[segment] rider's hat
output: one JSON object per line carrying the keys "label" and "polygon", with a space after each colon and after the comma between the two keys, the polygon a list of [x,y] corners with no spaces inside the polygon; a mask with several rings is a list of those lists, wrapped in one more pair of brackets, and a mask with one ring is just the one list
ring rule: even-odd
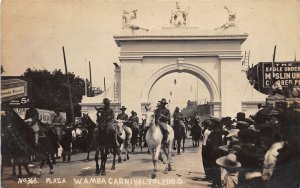
{"label": "rider's hat", "polygon": [[125,111],[127,108],[124,106],[123,105],[120,109],[120,110]]}
{"label": "rider's hat", "polygon": [[108,98],[104,98],[103,101],[103,103],[107,103],[111,102]]}
{"label": "rider's hat", "polygon": [[165,98],[163,98],[159,101],[158,102],[165,105],[167,104],[169,103],[167,103]]}

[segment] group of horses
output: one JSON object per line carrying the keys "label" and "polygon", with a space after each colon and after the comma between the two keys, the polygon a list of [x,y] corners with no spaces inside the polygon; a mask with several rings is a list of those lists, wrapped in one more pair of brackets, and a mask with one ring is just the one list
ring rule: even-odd
{"label": "group of horses", "polygon": [[[134,153],[136,146],[140,146],[141,152],[144,146],[148,146],[148,153],[151,154],[154,167],[151,177],[155,179],[157,172],[157,163],[162,149],[166,157],[166,167],[163,173],[167,173],[172,169],[171,164],[171,155],[172,147],[179,154],[186,148],[184,147],[187,131],[190,130],[193,140],[197,141],[199,133],[198,126],[188,126],[184,120],[180,120],[172,126],[168,125],[169,134],[167,140],[167,145],[162,144],[162,132],[159,126],[155,122],[155,115],[153,110],[149,109],[146,114],[146,118],[141,125],[138,130],[129,125],[127,121],[119,120],[115,120],[114,126],[117,134],[118,145],[112,145],[108,146],[112,139],[106,126],[97,124],[91,120],[88,114],[83,114],[81,121],[81,126],[70,127],[63,130],[59,141],[50,125],[47,135],[49,147],[47,146],[49,152],[43,154],[48,156],[53,159],[58,147],[58,143],[62,146],[63,150],[62,156],[68,154],[67,162],[70,160],[71,146],[73,151],[79,149],[87,153],[86,160],[90,160],[90,152],[95,149],[96,174],[106,175],[106,164],[109,152],[113,154],[113,158],[111,170],[115,170],[116,166],[116,156],[119,163],[130,159],[129,153]],[[2,146],[14,146],[3,150],[10,150],[1,154],[8,155],[6,158],[12,158],[14,162],[13,167],[17,164],[19,168],[19,176],[22,172],[21,167],[22,164],[29,173],[27,161],[21,158],[28,158],[28,156],[35,156],[39,157],[41,155],[33,140],[34,134],[29,126],[13,111],[3,119],[6,128],[2,135]],[[19,151],[25,155],[20,157]],[[130,131],[125,131],[125,126]],[[99,166],[99,159],[102,159]],[[9,138],[14,136],[14,140]]]}

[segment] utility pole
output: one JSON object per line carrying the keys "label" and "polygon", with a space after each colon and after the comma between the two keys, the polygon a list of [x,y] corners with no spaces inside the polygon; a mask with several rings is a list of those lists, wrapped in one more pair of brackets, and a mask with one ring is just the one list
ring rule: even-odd
{"label": "utility pole", "polygon": [[104,79],[104,93],[106,91],[106,87],[105,76]]}
{"label": "utility pole", "polygon": [[92,79],[91,68],[91,64],[89,60],[89,67],[90,81],[90,87],[92,87]]}
{"label": "utility pole", "polygon": [[66,75],[67,79],[68,91],[69,89],[69,95],[71,107],[71,116],[72,120],[71,122],[73,123],[75,118],[74,117],[74,112],[72,98],[71,92],[71,88],[68,74],[67,65],[65,53],[64,47],[62,47],[64,60],[65,70]]}
{"label": "utility pole", "polygon": [[[274,77],[274,67],[276,52],[276,46],[275,44],[274,50],[272,62],[272,80]],[[274,84],[273,82],[272,84]]]}

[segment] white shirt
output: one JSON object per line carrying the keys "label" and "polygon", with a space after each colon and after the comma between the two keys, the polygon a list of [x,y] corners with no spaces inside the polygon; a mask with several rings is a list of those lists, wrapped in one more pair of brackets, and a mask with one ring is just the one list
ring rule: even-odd
{"label": "white shirt", "polygon": [[281,149],[283,147],[284,143],[285,142],[277,142],[273,144],[266,153],[264,157],[264,166],[262,174],[262,179],[265,180],[269,180],[271,177],[276,164],[278,154],[278,149]]}
{"label": "white shirt", "polygon": [[203,146],[206,146],[206,143],[209,136],[211,132],[211,131],[207,129],[204,131],[203,140]]}

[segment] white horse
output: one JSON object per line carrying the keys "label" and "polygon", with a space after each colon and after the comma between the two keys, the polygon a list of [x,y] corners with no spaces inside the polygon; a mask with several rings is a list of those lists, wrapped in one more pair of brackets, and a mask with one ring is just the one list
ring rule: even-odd
{"label": "white horse", "polygon": [[[155,115],[153,111],[153,108],[150,107],[145,109],[148,110],[146,114],[146,126],[150,126],[146,134],[146,140],[148,147],[149,150],[152,156],[153,163],[154,167],[151,177],[152,179],[156,178],[157,168],[157,163],[158,157],[160,153],[162,145],[162,141],[163,135],[159,126],[159,125],[155,124]],[[173,141],[174,137],[174,133],[173,128],[169,125],[168,124],[168,128],[169,134],[167,140],[167,147],[163,147],[164,152],[167,157],[167,161],[165,170],[164,171],[165,174],[172,170],[171,165],[171,154]]]}
{"label": "white horse", "polygon": [[[124,148],[125,150],[125,158],[124,156],[123,161],[129,160],[129,152],[130,152],[128,147],[132,136],[132,130],[130,128],[125,125],[123,120],[117,120],[117,123],[116,123],[119,133],[120,133],[119,136],[121,140],[120,146],[120,150],[119,161],[117,162],[121,162],[122,158],[121,159],[121,155],[123,151]],[[126,139],[126,135],[125,129],[126,129],[128,136],[127,134],[127,138]]]}

